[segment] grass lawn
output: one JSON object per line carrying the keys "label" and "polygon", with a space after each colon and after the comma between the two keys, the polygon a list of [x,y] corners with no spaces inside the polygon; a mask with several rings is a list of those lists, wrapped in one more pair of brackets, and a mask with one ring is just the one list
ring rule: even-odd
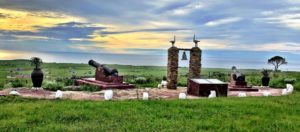
{"label": "grass lawn", "polygon": [[159,100],[141,101],[137,100],[119,101],[83,101],[61,100],[50,100],[28,99],[17,97],[0,97],[0,130],[3,131],[202,131],[200,130],[210,131],[280,131],[284,132],[300,130],[300,93],[295,93],[291,95],[278,97],[255,97],[239,98],[235,97],[192,100]]}

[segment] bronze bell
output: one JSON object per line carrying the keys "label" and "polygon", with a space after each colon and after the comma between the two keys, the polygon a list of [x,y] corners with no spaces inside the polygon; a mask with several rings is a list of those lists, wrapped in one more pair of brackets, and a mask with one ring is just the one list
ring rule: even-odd
{"label": "bronze bell", "polygon": [[182,57],[181,61],[182,60],[188,60],[186,54],[184,50]]}

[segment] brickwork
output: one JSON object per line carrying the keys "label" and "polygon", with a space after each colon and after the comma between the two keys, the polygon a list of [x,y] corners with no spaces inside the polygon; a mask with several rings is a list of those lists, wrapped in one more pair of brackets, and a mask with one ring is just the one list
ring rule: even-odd
{"label": "brickwork", "polygon": [[201,68],[201,56],[202,52],[200,48],[198,47],[193,47],[190,51],[190,55],[189,70],[189,78],[200,78]]}
{"label": "brickwork", "polygon": [[168,80],[167,87],[169,89],[176,89],[177,87],[178,68],[179,49],[177,47],[173,46],[168,49],[168,59],[167,76],[167,82]]}

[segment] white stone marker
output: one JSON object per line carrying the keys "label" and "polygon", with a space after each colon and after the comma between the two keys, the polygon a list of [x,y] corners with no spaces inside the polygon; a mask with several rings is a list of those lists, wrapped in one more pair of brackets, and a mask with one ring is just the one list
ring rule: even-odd
{"label": "white stone marker", "polygon": [[62,99],[63,95],[63,92],[59,90],[58,89],[55,95],[55,98],[58,99]]}
{"label": "white stone marker", "polygon": [[282,89],[282,95],[287,95],[288,94],[287,89]]}
{"label": "white stone marker", "polygon": [[186,99],[187,97],[185,93],[180,93],[179,95],[179,99]]}
{"label": "white stone marker", "polygon": [[166,87],[167,85],[167,81],[162,80],[161,83],[162,87]]}
{"label": "white stone marker", "polygon": [[11,95],[20,95],[20,93],[15,90],[12,91],[8,93]]}
{"label": "white stone marker", "polygon": [[246,97],[247,96],[246,93],[242,92],[241,91],[238,95],[238,97]]}
{"label": "white stone marker", "polygon": [[215,98],[216,96],[216,91],[215,90],[211,90],[210,93],[211,94],[207,97],[210,98]]}
{"label": "white stone marker", "polygon": [[143,100],[148,100],[149,96],[150,95],[146,92],[143,92]]}
{"label": "white stone marker", "polygon": [[288,95],[289,94],[293,92],[294,88],[291,84],[286,84],[287,90]]}
{"label": "white stone marker", "polygon": [[113,91],[111,90],[106,90],[104,93],[104,99],[107,100],[111,100],[113,97]]}

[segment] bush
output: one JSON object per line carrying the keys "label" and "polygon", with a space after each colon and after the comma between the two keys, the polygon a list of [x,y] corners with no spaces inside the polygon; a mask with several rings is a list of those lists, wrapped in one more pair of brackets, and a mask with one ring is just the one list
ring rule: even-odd
{"label": "bush", "polygon": [[55,91],[58,90],[62,90],[63,88],[63,86],[55,81],[46,81],[44,84],[43,88],[47,90]]}
{"label": "bush", "polygon": [[20,87],[24,87],[25,85],[25,84],[24,80],[16,79],[11,81],[9,82],[11,82],[11,86],[15,88]]}
{"label": "bush", "polygon": [[286,86],[286,85],[283,78],[272,78],[274,79],[271,78],[269,85],[270,87],[279,88],[285,88]]}
{"label": "bush", "polygon": [[98,87],[93,85],[83,85],[81,86],[80,87],[80,91],[91,91],[92,92],[98,91],[102,90]]}
{"label": "bush", "polygon": [[297,81],[296,80],[295,78],[288,78],[284,79],[285,84],[286,83],[293,84]]}
{"label": "bush", "polygon": [[75,85],[74,84],[75,80],[70,78],[65,78],[63,81],[65,86]]}
{"label": "bush", "polygon": [[57,82],[62,82],[63,80],[63,78],[61,77],[56,77],[55,80]]}
{"label": "bush", "polygon": [[1,91],[4,87],[4,84],[2,83],[0,83],[0,89]]}
{"label": "bush", "polygon": [[135,78],[135,83],[140,84],[145,84],[147,81],[148,80],[144,77],[139,77]]}
{"label": "bush", "polygon": [[300,91],[300,82],[296,82],[294,85],[294,89],[298,91]]}
{"label": "bush", "polygon": [[13,87],[11,82],[10,82],[6,84],[2,87],[5,88],[12,88]]}

